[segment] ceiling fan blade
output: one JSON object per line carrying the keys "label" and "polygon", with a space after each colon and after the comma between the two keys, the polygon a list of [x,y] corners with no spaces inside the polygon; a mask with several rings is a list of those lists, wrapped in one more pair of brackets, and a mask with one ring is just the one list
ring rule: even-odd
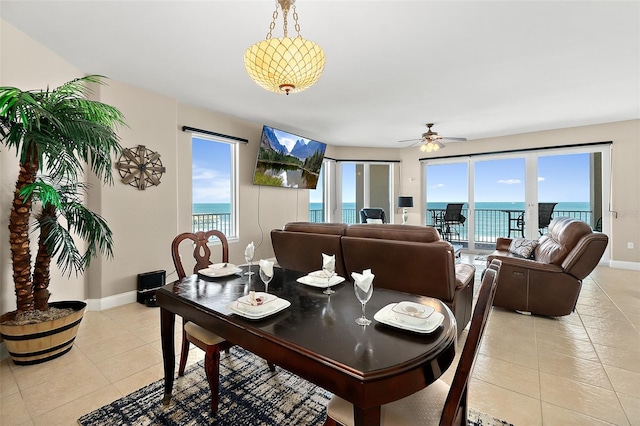
{"label": "ceiling fan blade", "polygon": [[467,139],[466,138],[448,137],[442,137],[441,140],[450,141],[467,141]]}
{"label": "ceiling fan blade", "polygon": [[413,138],[415,139],[401,140],[397,142],[399,143],[412,142],[416,143],[421,141],[423,139],[417,139]]}

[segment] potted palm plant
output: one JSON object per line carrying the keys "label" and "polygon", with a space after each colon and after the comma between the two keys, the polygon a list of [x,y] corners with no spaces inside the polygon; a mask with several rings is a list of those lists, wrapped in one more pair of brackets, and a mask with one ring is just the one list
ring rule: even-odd
{"label": "potted palm plant", "polygon": [[[49,302],[50,264],[54,258],[63,275],[82,274],[90,264],[92,258],[98,255],[112,256],[113,243],[111,231],[103,218],[87,208],[82,199],[88,186],[80,181],[86,169],[91,170],[103,184],[112,184],[112,155],[120,152],[119,138],[115,132],[116,127],[125,123],[119,109],[87,98],[90,83],[103,84],[103,76],[92,75],[72,80],[54,89],[24,91],[14,87],[0,87],[0,143],[5,147],[16,151],[20,167],[10,213],[9,236],[17,309],[0,316],[0,333],[15,364],[33,364],[55,358],[70,351],[87,304],[81,301]],[[31,254],[31,237],[37,234],[37,252],[34,260]],[[75,241],[84,241],[81,249]]]}

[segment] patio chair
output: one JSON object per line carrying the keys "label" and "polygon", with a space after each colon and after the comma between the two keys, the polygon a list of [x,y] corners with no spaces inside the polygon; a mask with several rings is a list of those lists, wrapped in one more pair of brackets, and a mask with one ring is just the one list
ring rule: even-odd
{"label": "patio chair", "polygon": [[[552,219],[554,209],[557,203],[538,203],[538,224],[539,234],[543,236],[543,230],[547,229]],[[524,236],[525,212],[522,212],[515,220],[510,217],[509,238],[512,231],[519,232],[523,238]],[[515,228],[511,223],[515,221]]]}
{"label": "patio chair", "polygon": [[381,208],[364,208],[360,210],[360,223],[386,223],[386,216],[385,211]]}
{"label": "patio chair", "polygon": [[458,241],[460,238],[459,226],[463,226],[467,218],[461,213],[463,207],[463,203],[451,203],[446,205],[446,210],[443,212],[441,211],[434,216],[434,226],[440,233],[445,240],[451,241],[453,235],[457,235]]}

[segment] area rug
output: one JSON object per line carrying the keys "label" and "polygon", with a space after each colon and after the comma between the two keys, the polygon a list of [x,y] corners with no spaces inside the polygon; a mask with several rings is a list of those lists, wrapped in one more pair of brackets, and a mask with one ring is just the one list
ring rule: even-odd
{"label": "area rug", "polygon": [[[184,376],[175,380],[171,405],[164,407],[161,401],[163,394],[163,380],[155,382],[80,418],[77,423],[84,426],[131,425],[141,426],[146,425],[255,425],[267,426],[276,425],[322,425],[326,418],[325,408],[331,396],[329,392],[302,379],[280,368],[276,368],[276,372],[270,372],[265,361],[238,347],[233,347],[229,354],[221,353],[220,370],[220,387],[219,410],[214,416],[210,411],[210,392],[201,361],[187,369]],[[469,426],[510,425],[470,409]]]}

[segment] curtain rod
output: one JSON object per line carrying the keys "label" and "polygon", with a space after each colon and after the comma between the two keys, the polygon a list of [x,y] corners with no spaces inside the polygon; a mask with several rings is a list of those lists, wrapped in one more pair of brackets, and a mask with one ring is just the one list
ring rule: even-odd
{"label": "curtain rod", "polygon": [[183,132],[201,133],[202,134],[214,136],[228,139],[248,144],[250,140],[242,138],[223,134],[206,130],[196,128],[187,126],[183,126],[182,129]]}
{"label": "curtain rod", "polygon": [[527,152],[556,149],[567,148],[601,145],[609,145],[613,143],[612,141],[603,141],[601,142],[596,142],[577,144],[573,144],[553,146],[546,147],[532,148],[526,148],[509,150],[495,151],[477,153],[467,154],[463,154],[447,156],[427,157],[419,158],[418,161],[422,161],[438,159],[446,159],[453,158],[470,157],[490,155],[497,154],[516,153],[521,152]]}

